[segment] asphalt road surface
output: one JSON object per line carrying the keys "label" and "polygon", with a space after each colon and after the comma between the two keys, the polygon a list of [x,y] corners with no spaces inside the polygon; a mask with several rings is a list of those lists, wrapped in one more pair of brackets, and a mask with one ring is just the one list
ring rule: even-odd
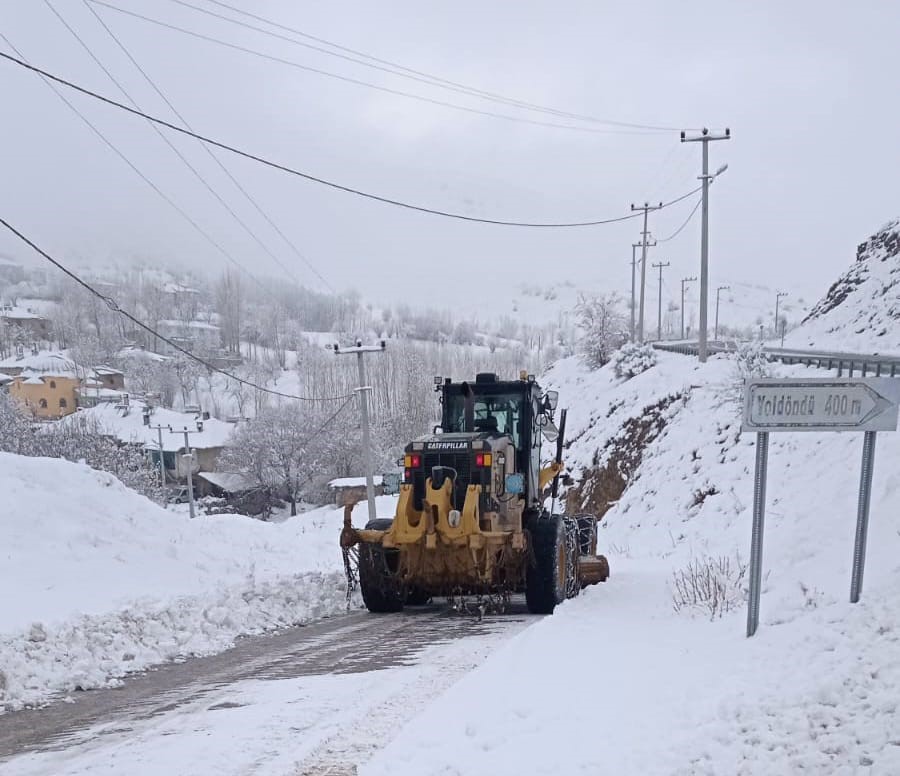
{"label": "asphalt road surface", "polygon": [[[126,740],[132,730],[139,731],[146,722],[191,707],[209,696],[212,704],[225,687],[247,680],[270,680],[358,673],[416,665],[423,652],[467,638],[486,636],[503,639],[520,631],[536,619],[527,614],[522,601],[515,601],[507,613],[483,618],[452,613],[446,606],[429,605],[390,615],[373,615],[362,611],[267,635],[242,639],[234,648],[214,656],[188,659],[126,678],[119,688],[77,692],[43,708],[0,715],[0,772],[24,753],[76,752],[89,736],[95,744],[99,735]],[[328,768],[297,771],[305,773],[341,773],[343,769]],[[356,772],[352,762],[347,772]]]}

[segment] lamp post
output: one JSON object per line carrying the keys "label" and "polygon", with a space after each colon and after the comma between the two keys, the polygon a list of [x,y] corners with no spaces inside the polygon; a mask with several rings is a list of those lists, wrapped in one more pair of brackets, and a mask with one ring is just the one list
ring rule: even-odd
{"label": "lamp post", "polygon": [[780,299],[788,295],[787,292],[782,292],[780,291],[776,293],[776,298],[774,327],[774,331],[776,336],[778,335],[779,325],[779,315]]}
{"label": "lamp post", "polygon": [[716,292],[716,310],[715,319],[714,340],[718,340],[719,317],[720,295],[721,290],[728,290],[731,288],[728,286],[718,286]]}
{"label": "lamp post", "polygon": [[698,355],[700,362],[705,362],[707,358],[707,322],[708,288],[708,195],[710,183],[727,169],[727,164],[722,166],[711,176],[708,171],[708,164],[709,160],[708,147],[710,141],[731,139],[730,129],[726,128],[724,134],[715,134],[704,128],[700,135],[688,137],[685,131],[681,131],[681,142],[702,142],[702,172],[700,179],[702,183],[701,226],[700,317],[700,325]]}

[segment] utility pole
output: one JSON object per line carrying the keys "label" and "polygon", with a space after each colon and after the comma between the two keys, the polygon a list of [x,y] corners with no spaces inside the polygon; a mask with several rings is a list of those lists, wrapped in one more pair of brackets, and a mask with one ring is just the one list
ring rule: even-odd
{"label": "utility pole", "polygon": [[670,262],[663,262],[652,264],[653,268],[659,268],[658,303],[658,333],[657,340],[662,341],[662,319],[661,315],[662,311],[662,269],[670,266]]}
{"label": "utility pole", "polygon": [[636,248],[641,247],[641,243],[632,243],[631,278],[631,302],[630,333],[630,341],[633,343],[635,339],[636,296],[635,274],[636,268]]}
{"label": "utility pole", "polygon": [[[163,440],[163,430],[172,430],[170,425],[165,426],[161,425],[149,426],[152,430],[158,431],[159,464],[161,488],[162,492],[162,506],[165,508],[167,504],[167,499],[166,482],[164,461]],[[146,415],[147,420],[149,421],[149,415]]]}
{"label": "utility pole", "polygon": [[186,460],[187,468],[187,483],[190,515],[191,519],[195,517],[195,509],[193,485],[192,479],[193,455],[190,446],[189,435],[193,433],[201,433],[200,429],[193,431],[184,426],[183,430],[172,430],[170,427],[170,433],[179,434],[184,434],[184,446],[185,452],[181,459]]}
{"label": "utility pole", "polygon": [[[642,248],[641,265],[641,276],[639,309],[638,332],[637,337],[639,344],[643,344],[644,340],[644,321],[645,299],[646,266],[647,248],[652,246],[649,242],[648,219],[648,213],[655,210],[661,209],[663,205],[662,201],[657,205],[652,206],[645,202],[643,206],[637,207],[631,203],[631,211],[643,210],[643,222],[642,239],[640,244]],[[652,245],[656,244],[655,240]]]}
{"label": "utility pole", "polygon": [[716,294],[716,306],[715,325],[714,340],[718,340],[719,316],[720,292],[723,290],[730,290],[730,286],[721,286],[717,287]]}
{"label": "utility pole", "polygon": [[775,320],[774,332],[777,337],[779,326],[779,315],[780,299],[788,295],[787,292],[780,292],[780,291],[776,293]]}
{"label": "utility pole", "polygon": [[686,283],[697,281],[696,275],[692,277],[682,278],[681,283],[681,339],[685,340],[685,287]]}
{"label": "utility pole", "polygon": [[359,386],[356,390],[359,396],[362,431],[362,442],[363,446],[369,521],[376,519],[376,512],[374,490],[374,481],[367,394],[373,390],[366,382],[366,377],[364,357],[365,353],[384,352],[387,343],[382,339],[378,345],[363,345],[361,340],[357,340],[355,347],[341,349],[339,345],[335,344],[334,349],[335,354],[339,355],[355,353],[357,357]]}
{"label": "utility pole", "polygon": [[702,173],[700,177],[702,184],[701,223],[700,322],[699,345],[698,354],[700,362],[707,362],[707,317],[708,295],[708,192],[711,181],[726,170],[728,165],[724,165],[711,177],[708,170],[708,146],[710,141],[731,139],[730,129],[726,128],[724,134],[711,134],[708,129],[704,128],[699,136],[687,137],[685,131],[681,132],[681,142],[702,142]]}

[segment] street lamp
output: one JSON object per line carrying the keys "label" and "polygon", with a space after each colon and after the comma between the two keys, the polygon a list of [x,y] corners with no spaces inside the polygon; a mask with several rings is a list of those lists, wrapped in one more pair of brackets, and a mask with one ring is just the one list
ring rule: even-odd
{"label": "street lamp", "polygon": [[776,337],[778,333],[779,306],[780,299],[788,295],[787,292],[782,292],[778,291],[776,295],[775,318],[775,323],[774,330]]}
{"label": "street lamp", "polygon": [[701,248],[700,295],[700,325],[698,355],[700,362],[705,362],[707,358],[707,317],[708,295],[708,194],[709,184],[727,169],[727,164],[723,165],[711,176],[708,171],[709,158],[708,151],[709,141],[726,140],[731,138],[730,129],[726,128],[723,134],[711,133],[705,127],[700,135],[688,137],[685,131],[681,131],[681,142],[702,142],[702,173],[700,177],[702,185],[701,214]]}
{"label": "street lamp", "polygon": [[721,290],[728,290],[731,288],[728,286],[721,286],[717,287],[716,296],[716,306],[715,323],[714,340],[718,340],[719,316],[720,294]]}

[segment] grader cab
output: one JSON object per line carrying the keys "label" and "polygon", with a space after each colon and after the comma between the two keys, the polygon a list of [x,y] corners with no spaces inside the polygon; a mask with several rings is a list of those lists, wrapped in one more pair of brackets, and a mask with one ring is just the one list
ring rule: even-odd
{"label": "grader cab", "polygon": [[432,434],[415,439],[405,447],[403,476],[394,517],[371,520],[362,530],[351,527],[348,510],[340,542],[344,549],[359,545],[359,584],[365,605],[371,612],[394,612],[439,596],[456,599],[467,596],[503,603],[514,593],[524,592],[530,612],[548,614],[567,597],[574,597],[586,585],[607,579],[609,571],[605,557],[596,555],[596,518],[592,515],[565,516],[545,509],[546,500],[555,505],[562,460],[565,410],[561,412],[558,428],[554,421],[558,394],[544,391],[525,373],[519,380],[501,381],[492,373],[481,373],[473,383],[441,380],[435,384],[441,400],[441,423]]}

